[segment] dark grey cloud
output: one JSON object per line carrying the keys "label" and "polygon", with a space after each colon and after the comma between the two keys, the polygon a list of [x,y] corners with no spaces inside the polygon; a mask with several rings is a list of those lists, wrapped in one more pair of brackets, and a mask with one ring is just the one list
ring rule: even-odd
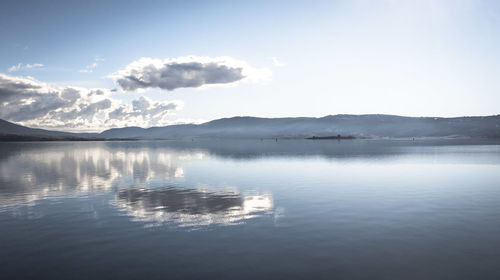
{"label": "dark grey cloud", "polygon": [[120,77],[117,81],[120,86],[125,90],[129,90],[133,91],[142,88],[159,88],[169,90],[173,90],[178,88],[195,87],[199,87],[206,84],[218,84],[235,82],[243,79],[242,68],[231,68],[224,65],[218,65],[214,63],[203,64],[201,63],[183,63],[173,64],[165,64],[160,69],[150,65],[139,69],[132,70],[129,75]]}
{"label": "dark grey cloud", "polygon": [[254,69],[250,67],[244,62],[227,57],[214,58],[190,56],[173,59],[167,59],[163,60],[159,59],[143,58],[130,64],[124,69],[117,72],[111,75],[124,91],[134,91],[138,89],[153,88],[158,88],[171,91],[180,88],[194,88],[206,85],[216,85],[233,83],[248,78],[248,76],[270,76],[268,69]]}
{"label": "dark grey cloud", "polygon": [[23,80],[13,81],[10,76],[4,75],[0,75],[0,85],[2,85],[0,88],[0,102],[4,102],[8,100],[17,94],[22,94],[30,90],[35,90],[41,87],[30,82],[30,80]]}
{"label": "dark grey cloud", "polygon": [[14,121],[24,121],[44,116],[49,112],[58,108],[70,106],[75,103],[76,99],[75,94],[72,89],[67,88],[62,90],[56,90],[34,80],[29,78],[22,78],[9,76],[0,74],[0,107],[2,108],[0,112],[0,117]]}

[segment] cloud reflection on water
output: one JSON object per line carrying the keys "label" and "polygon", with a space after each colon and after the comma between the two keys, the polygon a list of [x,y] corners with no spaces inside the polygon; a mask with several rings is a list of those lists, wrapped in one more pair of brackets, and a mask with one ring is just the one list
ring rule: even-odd
{"label": "cloud reflection on water", "polygon": [[1,199],[3,205],[6,200],[16,198],[15,203],[34,200],[53,195],[68,195],[83,192],[95,192],[104,191],[125,186],[145,186],[152,180],[164,180],[184,177],[184,171],[182,167],[182,162],[199,158],[203,158],[204,155],[197,152],[188,155],[170,150],[159,151],[144,149],[110,149],[103,145],[85,146],[81,147],[77,146],[62,145],[32,150],[19,150],[11,156],[0,158],[0,178],[2,185],[0,192],[4,194]]}
{"label": "cloud reflection on water", "polygon": [[[226,176],[235,176],[235,174],[226,174],[221,170],[222,178],[204,189],[199,187],[208,185],[203,181],[211,178],[210,167],[223,161],[246,162],[266,157],[293,158],[313,158],[320,157],[343,164],[358,161],[362,163],[373,162],[378,166],[382,163],[414,163],[436,164],[435,155],[439,153],[439,163],[456,164],[454,163],[498,164],[498,157],[491,156],[492,151],[498,152],[498,146],[488,146],[491,142],[469,143],[462,140],[429,141],[280,141],[159,141],[111,142],[4,143],[0,144],[0,210],[14,206],[29,205],[48,198],[54,198],[61,201],[66,198],[91,194],[111,194],[112,204],[137,220],[153,222],[167,222],[209,224],[234,224],[253,216],[273,211],[272,194],[247,194],[245,189],[220,190],[228,186],[219,186]],[[221,209],[206,205],[211,199],[221,204]],[[172,202],[172,197],[185,200]],[[185,201],[202,204],[193,206]],[[204,160],[204,164],[193,164]],[[252,204],[255,201],[264,205]],[[300,165],[299,170],[306,170]],[[238,172],[243,169],[232,169]],[[233,205],[224,208],[226,204]]]}
{"label": "cloud reflection on water", "polygon": [[137,221],[160,223],[173,222],[180,226],[192,226],[216,224],[223,225],[236,224],[272,211],[273,201],[271,194],[241,194],[236,190],[221,190],[217,187],[183,186],[185,173],[183,165],[188,162],[202,160],[210,156],[206,151],[194,149],[188,150],[179,150],[162,147],[150,148],[139,145],[110,145],[106,143],[82,143],[78,145],[70,143],[44,143],[33,146],[12,143],[1,147],[0,164],[0,209],[23,205],[34,206],[38,201],[49,198],[61,199],[92,193],[114,193],[111,204]]}
{"label": "cloud reflection on water", "polygon": [[135,189],[121,190],[117,195],[116,205],[125,211],[129,215],[140,221],[159,223],[164,223],[173,222],[182,226],[201,226],[214,224],[225,225],[237,224],[247,219],[255,218],[261,215],[270,213],[273,208],[273,202],[271,194],[241,194],[231,191],[217,191],[206,189],[184,189],[173,187],[168,187],[157,190],[145,189]]}

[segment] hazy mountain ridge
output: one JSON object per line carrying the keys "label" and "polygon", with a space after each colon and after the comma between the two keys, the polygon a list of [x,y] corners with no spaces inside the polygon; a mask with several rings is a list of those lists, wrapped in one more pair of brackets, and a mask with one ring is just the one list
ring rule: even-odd
{"label": "hazy mountain ridge", "polygon": [[4,120],[0,120],[0,140],[26,141],[45,140],[69,140],[90,139],[95,137],[99,134],[91,133],[74,133],[58,131],[54,131],[42,129],[31,128],[12,123]]}
{"label": "hazy mountain ridge", "polygon": [[445,118],[433,117],[406,117],[391,115],[330,115],[319,118],[302,117],[296,118],[274,118],[236,117],[219,119],[197,125],[193,124],[172,125],[163,127],[154,127],[148,128],[134,127],[114,128],[96,134],[72,133],[28,128],[5,121],[0,121],[0,134],[53,137],[83,137],[90,138],[94,137],[109,139],[117,138],[150,139],[180,139],[203,138],[231,138],[235,139],[250,138],[304,138],[313,136],[348,135],[363,138],[454,137],[483,138],[500,138],[500,115],[490,116]]}

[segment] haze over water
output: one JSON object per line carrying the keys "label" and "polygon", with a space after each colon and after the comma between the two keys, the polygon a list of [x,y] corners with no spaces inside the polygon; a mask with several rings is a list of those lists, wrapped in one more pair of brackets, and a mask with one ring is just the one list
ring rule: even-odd
{"label": "haze over water", "polygon": [[71,142],[3,143],[0,147],[0,270],[3,279],[175,279],[180,278],[281,279],[498,279],[500,274],[500,145],[486,141],[454,140],[386,141],[361,140],[345,141],[307,141],[303,140],[249,141],[197,141]]}

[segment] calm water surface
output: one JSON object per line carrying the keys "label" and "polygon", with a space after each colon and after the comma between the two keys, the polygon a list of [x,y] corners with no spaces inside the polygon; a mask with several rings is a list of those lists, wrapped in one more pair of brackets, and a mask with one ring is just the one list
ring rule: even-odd
{"label": "calm water surface", "polygon": [[0,279],[175,279],[179,278],[280,279],[500,279],[500,145],[483,141],[473,143],[465,140],[429,141],[285,141],[203,141],[0,143]]}

